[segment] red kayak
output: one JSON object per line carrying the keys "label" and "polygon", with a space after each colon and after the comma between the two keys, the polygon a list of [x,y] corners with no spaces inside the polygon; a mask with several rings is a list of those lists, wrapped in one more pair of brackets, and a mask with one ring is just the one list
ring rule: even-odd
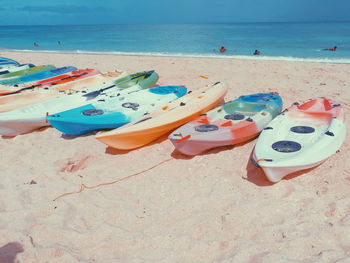
{"label": "red kayak", "polygon": [[101,73],[98,70],[94,69],[82,69],[74,71],[73,71],[69,73],[42,80],[39,81],[31,85],[34,85],[32,86],[39,85],[41,86],[39,87],[44,87],[49,86],[63,84],[72,81],[91,76],[96,75]]}
{"label": "red kayak", "polygon": [[24,86],[14,87],[6,87],[6,89],[1,89],[0,92],[0,96],[18,93],[22,91],[28,90],[36,88],[40,88],[51,87],[51,86],[63,84],[81,79],[99,74],[101,73],[98,70],[94,69],[79,69],[81,70],[77,70],[67,73],[53,77],[45,79],[35,82],[33,82]]}

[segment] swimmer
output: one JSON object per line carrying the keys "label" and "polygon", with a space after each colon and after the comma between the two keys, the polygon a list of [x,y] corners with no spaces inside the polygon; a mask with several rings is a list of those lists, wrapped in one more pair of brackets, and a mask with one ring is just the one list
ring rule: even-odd
{"label": "swimmer", "polygon": [[334,48],[328,48],[322,50],[331,51],[336,51],[337,47],[337,46],[332,47]]}
{"label": "swimmer", "polygon": [[226,50],[227,49],[223,46],[221,46],[219,50],[221,53],[225,52]]}

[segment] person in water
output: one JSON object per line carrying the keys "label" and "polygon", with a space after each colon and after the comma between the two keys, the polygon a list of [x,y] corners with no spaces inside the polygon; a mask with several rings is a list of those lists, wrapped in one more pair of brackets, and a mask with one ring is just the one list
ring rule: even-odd
{"label": "person in water", "polygon": [[337,46],[332,47],[334,48],[327,48],[323,50],[332,51],[336,51],[337,47]]}
{"label": "person in water", "polygon": [[260,55],[260,51],[256,49],[253,54],[254,55]]}
{"label": "person in water", "polygon": [[35,41],[34,43],[34,47],[39,47],[39,46]]}
{"label": "person in water", "polygon": [[59,40],[57,43],[60,47],[61,43]]}
{"label": "person in water", "polygon": [[221,46],[219,50],[221,53],[225,52],[226,50],[227,49],[223,46]]}

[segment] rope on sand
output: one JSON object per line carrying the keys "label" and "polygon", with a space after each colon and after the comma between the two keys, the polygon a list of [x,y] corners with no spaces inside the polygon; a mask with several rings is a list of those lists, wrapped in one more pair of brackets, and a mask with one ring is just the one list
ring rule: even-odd
{"label": "rope on sand", "polygon": [[65,196],[71,195],[74,194],[78,194],[84,191],[84,189],[94,189],[103,186],[114,184],[131,178],[142,174],[159,166],[169,161],[173,160],[173,158],[169,158],[169,159],[164,160],[146,169],[141,171],[124,177],[108,182],[102,183],[92,186],[88,186],[84,184],[81,184],[79,190],[75,192],[70,192],[62,194],[53,199],[53,201],[55,201]]}

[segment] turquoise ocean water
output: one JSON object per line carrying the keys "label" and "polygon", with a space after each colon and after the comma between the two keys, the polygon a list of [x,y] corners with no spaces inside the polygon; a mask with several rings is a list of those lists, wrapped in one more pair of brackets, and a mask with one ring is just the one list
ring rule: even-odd
{"label": "turquoise ocean water", "polygon": [[[259,59],[299,60],[345,63],[350,63],[350,22],[338,23],[243,23],[221,24],[155,25],[83,25],[61,26],[0,26],[0,50],[11,50],[53,52],[92,53],[132,54],[171,56],[216,57],[257,58],[252,55],[255,49],[262,51]],[[339,48],[334,52],[326,51],[322,49],[335,46]],[[222,44],[228,49],[222,55],[218,50]],[[38,47],[33,46],[34,42],[38,43]],[[59,40],[62,45],[57,45]]]}

